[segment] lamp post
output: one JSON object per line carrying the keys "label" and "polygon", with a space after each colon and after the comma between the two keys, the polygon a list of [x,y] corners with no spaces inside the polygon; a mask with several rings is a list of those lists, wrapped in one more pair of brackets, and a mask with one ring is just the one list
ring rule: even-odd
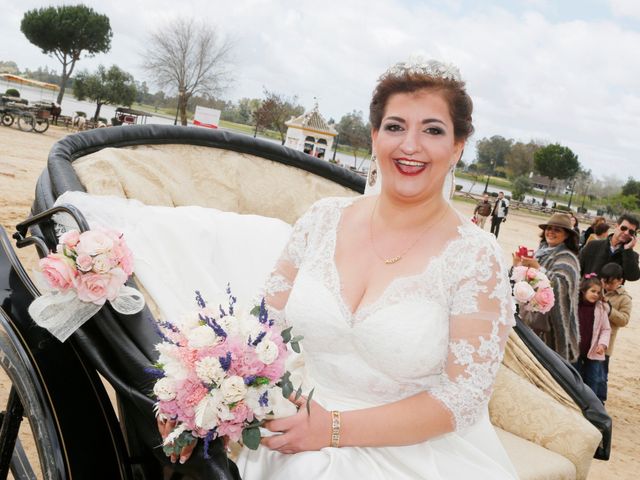
{"label": "lamp post", "polygon": [[332,160],[333,163],[336,163],[336,155],[338,143],[339,135],[336,135],[334,139],[334,143],[333,146],[334,148]]}
{"label": "lamp post", "polygon": [[493,173],[495,163],[495,159],[491,161],[489,173],[488,172],[487,177],[485,185],[484,192],[487,192],[488,190],[488,186],[490,178],[490,177]]}
{"label": "lamp post", "polygon": [[568,208],[570,209],[575,188],[576,183],[576,179],[574,179],[572,185],[571,183],[571,187],[570,198],[568,204]]}

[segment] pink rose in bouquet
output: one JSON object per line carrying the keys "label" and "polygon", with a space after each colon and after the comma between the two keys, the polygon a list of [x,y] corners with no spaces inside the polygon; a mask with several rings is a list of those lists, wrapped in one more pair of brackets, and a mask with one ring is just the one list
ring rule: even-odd
{"label": "pink rose in bouquet", "polygon": [[555,299],[553,289],[549,287],[541,288],[537,290],[533,298],[532,303],[535,304],[535,309],[541,313],[546,313],[551,310],[555,302]]}
{"label": "pink rose in bouquet", "polygon": [[289,354],[288,345],[298,353],[301,336],[292,337],[290,328],[282,330],[269,316],[264,302],[248,314],[236,316],[235,299],[228,287],[229,302],[228,307],[209,308],[200,294],[195,292],[199,311],[183,316],[179,322],[160,322],[160,334],[164,341],[156,346],[160,355],[154,368],[149,370],[159,377],[154,387],[157,415],[176,420],[176,428],[165,438],[164,447],[166,454],[179,452],[182,447],[197,438],[204,438],[206,443],[224,435],[232,440],[241,441],[250,448],[257,449],[260,439],[259,425],[271,411],[275,395],[289,397],[294,391],[284,362]]}
{"label": "pink rose in bouquet", "polygon": [[517,266],[512,269],[511,279],[514,283],[513,288],[513,294],[516,300],[524,309],[534,312],[546,313],[551,310],[554,304],[554,293],[548,278],[541,270],[523,266]]}
{"label": "pink rose in bouquet", "polygon": [[73,261],[60,254],[52,254],[38,261],[42,273],[48,284],[53,288],[62,292],[66,291],[73,287],[78,273],[74,267]]}

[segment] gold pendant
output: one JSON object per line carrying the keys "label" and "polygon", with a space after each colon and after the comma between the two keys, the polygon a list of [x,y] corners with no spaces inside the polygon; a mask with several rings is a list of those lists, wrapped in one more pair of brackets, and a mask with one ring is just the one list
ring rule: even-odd
{"label": "gold pendant", "polygon": [[397,256],[389,259],[385,259],[384,262],[386,265],[397,263],[403,257],[399,256]]}

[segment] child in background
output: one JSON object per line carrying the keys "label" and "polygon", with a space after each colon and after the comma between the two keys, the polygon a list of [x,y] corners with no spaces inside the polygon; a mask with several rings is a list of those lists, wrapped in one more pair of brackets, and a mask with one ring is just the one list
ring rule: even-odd
{"label": "child in background", "polygon": [[609,344],[611,329],[608,316],[609,305],[603,302],[603,288],[600,279],[594,274],[586,274],[580,285],[579,315],[580,341],[580,355],[577,361],[573,365],[580,374],[585,384],[589,386],[603,403],[607,399],[602,397],[603,386],[605,382],[605,376],[604,363],[606,350]]}
{"label": "child in background", "polygon": [[594,227],[593,232],[586,241],[586,244],[593,240],[598,240],[607,238],[610,227],[606,222],[598,224]]}
{"label": "child in background", "polygon": [[601,276],[603,283],[605,300],[608,301],[611,308],[609,315],[609,319],[611,327],[611,332],[609,344],[605,355],[604,368],[605,380],[601,394],[606,401],[607,395],[607,388],[609,365],[609,359],[613,352],[614,342],[619,328],[627,325],[629,321],[632,305],[632,297],[628,294],[623,286],[623,269],[618,263],[606,263],[601,270]]}

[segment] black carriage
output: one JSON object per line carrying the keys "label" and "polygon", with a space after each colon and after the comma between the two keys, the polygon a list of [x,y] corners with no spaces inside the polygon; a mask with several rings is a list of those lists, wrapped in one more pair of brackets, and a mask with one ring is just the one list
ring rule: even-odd
{"label": "black carriage", "polygon": [[[213,171],[223,171],[231,197],[220,204],[213,195],[204,205],[246,213],[279,216],[290,223],[314,200],[323,196],[363,193],[365,179],[343,168],[272,143],[228,132],[167,126],[149,125],[118,129],[101,129],[68,136],[57,143],[51,151],[47,168],[38,179],[31,217],[18,225],[12,241],[4,231],[0,232],[0,362],[12,384],[0,431],[0,478],[4,478],[10,466],[15,479],[36,478],[17,434],[22,418],[28,419],[35,440],[42,478],[51,479],[158,479],[223,479],[240,478],[219,441],[210,445],[211,460],[205,460],[201,442],[187,464],[171,464],[162,453],[153,413],[153,401],[149,396],[153,380],[145,370],[155,359],[154,344],[159,342],[154,316],[147,307],[140,313],[125,318],[106,306],[63,344],[35,325],[28,315],[27,307],[39,293],[17,257],[14,248],[35,245],[41,257],[58,244],[51,214],[63,210],[75,218],[81,230],[88,228],[81,212],[70,206],[52,207],[58,196],[69,190],[92,190],[89,180],[73,166],[82,163],[85,173],[100,152],[116,152],[113,175],[122,175],[123,153],[135,156],[146,148],[153,150],[153,161],[163,162],[159,153],[166,148],[174,169],[182,161],[186,167],[192,160],[181,149],[193,151],[200,161],[213,163]],[[586,457],[608,458],[611,438],[611,421],[598,400],[582,383],[575,371],[531,333],[518,319],[515,338],[518,343],[566,394],[599,433],[596,444]],[[280,188],[276,205],[266,206],[251,194],[266,189]],[[264,173],[271,172],[293,187],[275,186]],[[165,187],[148,183],[139,194]],[[237,175],[242,175],[251,188],[240,188]],[[116,398],[110,398],[106,384],[113,388]],[[304,196],[289,189],[304,188]]]}
{"label": "black carriage", "polygon": [[52,104],[48,102],[37,102],[32,105],[25,99],[6,96],[0,97],[0,120],[3,126],[11,126],[15,123],[22,131],[34,131],[38,133],[44,133],[49,127],[49,120]]}

